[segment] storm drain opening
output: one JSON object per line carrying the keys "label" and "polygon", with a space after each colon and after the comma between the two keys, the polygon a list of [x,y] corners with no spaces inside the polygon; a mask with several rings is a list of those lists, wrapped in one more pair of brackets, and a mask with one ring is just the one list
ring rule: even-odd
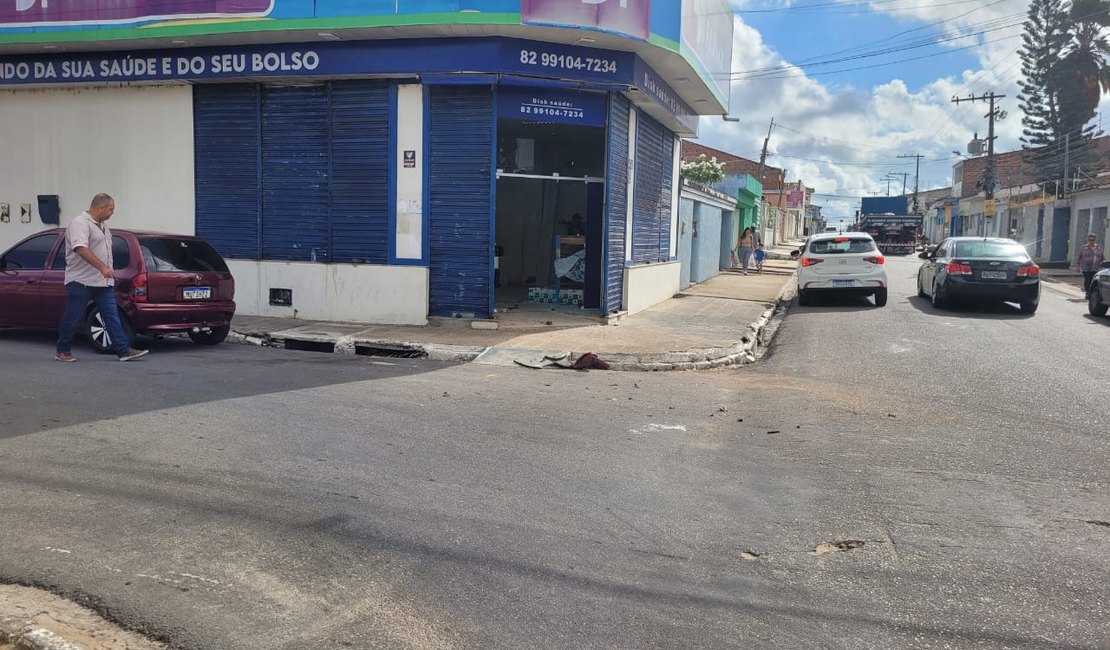
{"label": "storm drain opening", "polygon": [[331,342],[310,341],[290,339],[284,339],[284,349],[289,350],[335,353],[335,344]]}
{"label": "storm drain opening", "polygon": [[428,352],[422,348],[413,346],[399,345],[392,345],[379,343],[374,345],[360,344],[355,344],[355,354],[360,355],[378,357],[411,359],[428,357]]}

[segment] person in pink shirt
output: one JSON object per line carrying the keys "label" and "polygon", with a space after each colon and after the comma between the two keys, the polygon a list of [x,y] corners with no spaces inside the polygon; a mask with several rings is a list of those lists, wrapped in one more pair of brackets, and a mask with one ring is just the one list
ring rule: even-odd
{"label": "person in pink shirt", "polygon": [[1083,274],[1083,289],[1085,293],[1088,291],[1094,276],[1100,269],[1104,259],[1103,249],[1097,244],[1097,235],[1091,234],[1087,236],[1087,243],[1079,249],[1075,266]]}

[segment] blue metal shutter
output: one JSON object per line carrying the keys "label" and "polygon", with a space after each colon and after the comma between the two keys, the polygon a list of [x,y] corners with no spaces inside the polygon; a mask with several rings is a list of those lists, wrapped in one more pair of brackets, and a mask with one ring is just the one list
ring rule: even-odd
{"label": "blue metal shutter", "polygon": [[625,245],[627,212],[629,113],[630,104],[627,98],[617,93],[611,93],[608,113],[607,194],[605,294],[601,303],[605,313],[619,312],[623,305],[623,284],[625,264]]}
{"label": "blue metal shutter", "polygon": [[669,257],[669,232],[673,161],[673,135],[659,123],[642,112],[638,114],[637,124],[633,224],[633,262],[651,262],[666,261]]}
{"label": "blue metal shutter", "polygon": [[196,85],[193,89],[194,113],[195,233],[209,242],[226,258],[258,259],[261,255],[260,142],[259,89],[253,84]]}
{"label": "blue metal shutter", "polygon": [[329,222],[329,107],[327,86],[320,85],[305,87],[262,87],[262,118],[263,258],[273,260],[329,261]]}
{"label": "blue metal shutter", "polygon": [[335,81],[331,85],[331,206],[330,262],[365,262],[383,264],[388,262],[388,240],[390,181],[389,167],[390,155],[390,94],[388,81]]}
{"label": "blue metal shutter", "polygon": [[492,90],[487,87],[447,86],[430,86],[428,142],[430,239],[430,314],[436,316],[489,318],[492,314],[492,245],[494,107]]}
{"label": "blue metal shutter", "polygon": [[663,148],[661,153],[663,166],[662,173],[662,182],[659,212],[659,231],[660,235],[658,252],[660,260],[670,260],[671,215],[672,211],[674,180],[674,158],[675,136],[672,132],[663,127]]}

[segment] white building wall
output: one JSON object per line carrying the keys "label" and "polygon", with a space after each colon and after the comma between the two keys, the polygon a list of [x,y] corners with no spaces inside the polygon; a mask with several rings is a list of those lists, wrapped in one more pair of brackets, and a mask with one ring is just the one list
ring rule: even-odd
{"label": "white building wall", "polygon": [[[299,318],[309,320],[317,320],[416,325],[427,325],[429,285],[428,267],[337,264],[240,260],[227,260],[236,282],[237,312],[243,314]],[[271,288],[290,289],[293,295],[292,306],[277,306],[268,304]]]}
{"label": "white building wall", "polygon": [[631,315],[671,298],[680,291],[681,275],[681,263],[677,261],[664,263],[637,265],[626,267],[624,290],[627,314]]}
{"label": "white building wall", "polygon": [[1068,258],[1070,262],[1074,262],[1078,254],[1078,249],[1086,244],[1086,238],[1088,234],[1095,234],[1098,238],[1100,244],[1105,248],[1110,226],[1110,189],[1099,189],[1080,193],[1075,196],[1072,214],[1072,234],[1069,247]]}
{"label": "white building wall", "polygon": [[[117,209],[109,225],[116,227],[194,234],[194,199],[192,93],[191,86],[159,86],[0,90],[0,203],[10,203],[10,221],[0,223],[0,251],[32,233],[54,226],[43,224],[38,213],[37,195],[59,195],[62,226],[87,207],[94,194],[105,191],[115,197]],[[20,206],[23,202],[33,205],[32,223],[20,223]]]}

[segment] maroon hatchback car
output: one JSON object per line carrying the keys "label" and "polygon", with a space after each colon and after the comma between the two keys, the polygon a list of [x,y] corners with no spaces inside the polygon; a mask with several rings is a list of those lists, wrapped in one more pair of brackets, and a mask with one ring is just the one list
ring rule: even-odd
{"label": "maroon hatchback car", "polygon": [[[235,309],[233,278],[224,260],[214,248],[202,239],[183,235],[112,229],[116,296],[123,326],[131,337],[136,333],[153,336],[184,332],[197,344],[216,345],[226,339]],[[64,229],[54,229],[32,235],[0,255],[0,327],[56,329],[66,306],[67,293],[64,287],[65,258]],[[109,335],[99,312],[91,302],[86,315],[84,331],[98,351],[109,352],[112,346]]]}

